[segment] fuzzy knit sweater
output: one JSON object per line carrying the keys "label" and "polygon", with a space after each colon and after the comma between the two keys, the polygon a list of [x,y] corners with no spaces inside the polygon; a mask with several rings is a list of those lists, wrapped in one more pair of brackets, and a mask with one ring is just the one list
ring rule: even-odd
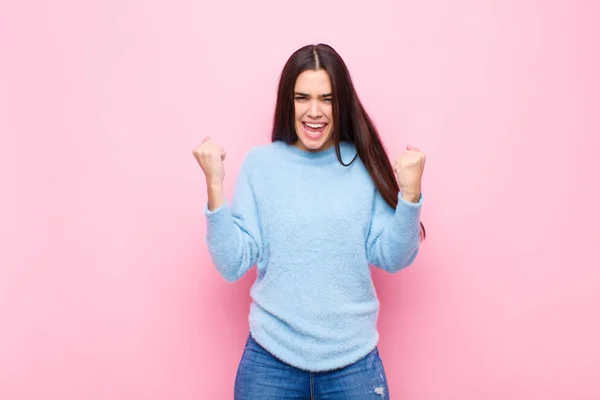
{"label": "fuzzy knit sweater", "polygon": [[[360,359],[376,347],[379,337],[377,326],[379,303],[371,276],[370,265],[394,273],[410,265],[417,255],[420,242],[420,213],[423,197],[416,203],[409,203],[398,194],[398,206],[394,210],[381,197],[359,157],[348,167],[339,164],[334,147],[318,152],[308,152],[278,141],[271,144],[254,147],[243,160],[231,205],[225,204],[215,210],[203,209],[207,222],[207,244],[213,263],[221,275],[229,282],[238,281],[253,265],[257,266],[257,276],[250,293],[252,299],[249,315],[250,332],[254,339],[277,358],[295,367],[309,371],[326,371],[346,366]],[[342,159],[346,165],[355,157],[356,151],[352,144],[341,142]]]}

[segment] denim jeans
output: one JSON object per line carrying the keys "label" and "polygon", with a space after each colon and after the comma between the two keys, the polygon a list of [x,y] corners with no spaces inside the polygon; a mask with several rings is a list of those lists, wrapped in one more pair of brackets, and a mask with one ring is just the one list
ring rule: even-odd
{"label": "denim jeans", "polygon": [[372,399],[376,400],[389,399],[387,379],[377,348],[361,359],[352,364],[336,370],[321,372],[311,372],[302,370],[289,365],[277,359],[261,346],[249,335],[237,372],[235,383],[235,400],[281,400],[285,399],[312,400],[363,400]]}

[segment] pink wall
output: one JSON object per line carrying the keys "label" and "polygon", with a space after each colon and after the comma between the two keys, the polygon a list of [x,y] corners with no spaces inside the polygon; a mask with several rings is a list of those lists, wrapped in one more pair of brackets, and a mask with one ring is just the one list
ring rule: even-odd
{"label": "pink wall", "polygon": [[321,41],[332,44],[347,61],[362,99],[374,118],[393,156],[409,142],[422,148],[428,156],[424,186],[427,202],[423,212],[429,235],[415,266],[395,276],[374,272],[382,305],[380,350],[390,377],[392,398],[411,400],[463,400],[600,399],[600,188],[599,181],[600,111],[599,6],[593,1],[390,1],[367,5],[346,1],[298,2],[268,1],[227,3],[219,1],[70,1],[4,2],[0,6],[0,206],[0,398],[14,400],[229,399],[247,330],[248,293],[255,270],[235,285],[227,284],[212,267],[204,242],[205,225],[202,210],[206,198],[202,174],[190,151],[208,133],[228,150],[226,183],[229,196],[243,155],[251,147],[268,141],[278,74],[289,54],[302,45]]}

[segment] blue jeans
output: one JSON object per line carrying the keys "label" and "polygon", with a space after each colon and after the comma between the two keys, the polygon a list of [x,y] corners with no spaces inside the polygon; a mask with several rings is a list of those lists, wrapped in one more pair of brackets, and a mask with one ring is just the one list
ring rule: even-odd
{"label": "blue jeans", "polygon": [[377,347],[363,358],[352,364],[336,370],[321,372],[311,372],[302,370],[289,365],[277,359],[261,346],[249,335],[237,372],[235,383],[235,400],[281,400],[285,399],[312,400],[353,400],[382,399],[389,400],[387,380]]}

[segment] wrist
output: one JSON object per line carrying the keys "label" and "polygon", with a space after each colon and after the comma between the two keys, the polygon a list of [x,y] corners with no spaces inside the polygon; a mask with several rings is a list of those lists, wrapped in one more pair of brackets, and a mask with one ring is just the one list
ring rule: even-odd
{"label": "wrist", "polygon": [[414,190],[402,190],[402,198],[406,201],[413,203],[418,203],[421,197],[421,192],[419,189],[418,191]]}
{"label": "wrist", "polygon": [[222,183],[207,183],[208,207],[209,211],[213,211],[219,208],[225,203],[225,199],[224,191]]}
{"label": "wrist", "polygon": [[207,188],[210,190],[219,190],[223,188],[223,181],[221,180],[213,180],[207,179],[206,184],[207,182]]}

